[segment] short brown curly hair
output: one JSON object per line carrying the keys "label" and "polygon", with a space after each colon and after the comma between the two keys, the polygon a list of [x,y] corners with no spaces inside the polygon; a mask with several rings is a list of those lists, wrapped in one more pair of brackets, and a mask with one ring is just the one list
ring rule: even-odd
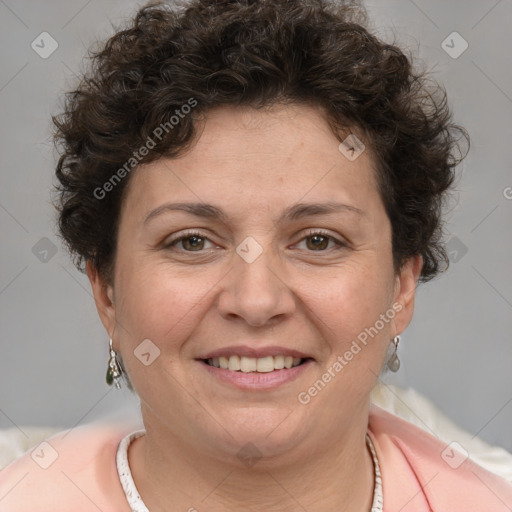
{"label": "short brown curly hair", "polygon": [[[128,27],[114,34],[97,52],[90,51],[92,65],[75,90],[66,94],[65,108],[59,116],[53,116],[56,144],[62,152],[56,168],[60,233],[80,270],[89,259],[103,277],[110,281],[114,261],[120,206],[129,178],[126,162],[131,166],[181,154],[193,144],[198,119],[210,109],[224,105],[241,105],[261,108],[277,103],[313,104],[323,110],[337,138],[350,127],[362,134],[374,157],[380,191],[392,228],[392,242],[395,270],[412,256],[420,255],[424,258],[420,279],[426,281],[437,275],[448,260],[442,241],[442,211],[446,192],[453,183],[455,168],[462,158],[459,141],[470,141],[463,127],[453,124],[444,89],[428,77],[428,73],[413,70],[412,62],[397,45],[384,43],[366,30],[366,11],[356,3],[330,2],[326,0],[192,0],[180,3],[153,3],[140,8]],[[153,148],[134,162],[135,151],[145,145],[152,134]],[[172,117],[194,101],[194,111],[171,124]],[[154,138],[155,127],[167,126],[160,139]],[[111,178],[124,167],[123,178],[113,183]]]}

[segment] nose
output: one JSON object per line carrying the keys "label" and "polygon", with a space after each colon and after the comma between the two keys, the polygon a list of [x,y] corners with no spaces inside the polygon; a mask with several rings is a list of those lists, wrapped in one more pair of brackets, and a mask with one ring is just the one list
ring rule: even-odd
{"label": "nose", "polygon": [[219,296],[217,306],[220,314],[226,318],[241,318],[250,326],[259,327],[274,323],[292,315],[296,307],[294,295],[287,282],[287,278],[281,262],[274,257],[268,245],[254,261],[247,260],[235,253],[232,269],[223,280],[223,288]]}

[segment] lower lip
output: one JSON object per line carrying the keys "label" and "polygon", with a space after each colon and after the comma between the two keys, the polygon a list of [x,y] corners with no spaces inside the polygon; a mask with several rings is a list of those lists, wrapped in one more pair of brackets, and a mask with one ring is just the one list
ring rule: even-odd
{"label": "lower lip", "polygon": [[251,372],[233,371],[226,369],[219,368],[209,365],[203,361],[199,361],[199,364],[214,377],[222,381],[233,385],[244,390],[267,390],[275,388],[294,380],[304,373],[313,362],[312,360],[307,360],[300,365],[287,369],[275,370],[267,373]]}

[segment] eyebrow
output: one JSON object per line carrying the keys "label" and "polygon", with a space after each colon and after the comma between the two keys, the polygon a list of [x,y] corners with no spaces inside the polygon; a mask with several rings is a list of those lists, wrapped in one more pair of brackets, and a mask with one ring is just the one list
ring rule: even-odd
{"label": "eyebrow", "polygon": [[[305,217],[313,216],[326,215],[339,212],[356,214],[361,217],[365,216],[364,212],[358,208],[346,204],[334,202],[328,202],[326,203],[298,203],[287,208],[279,218],[279,222],[295,221]],[[228,218],[223,210],[213,205],[205,203],[165,203],[151,211],[146,217],[143,224],[147,224],[149,221],[162,214],[171,211],[183,211],[198,217],[217,220],[227,224]]]}

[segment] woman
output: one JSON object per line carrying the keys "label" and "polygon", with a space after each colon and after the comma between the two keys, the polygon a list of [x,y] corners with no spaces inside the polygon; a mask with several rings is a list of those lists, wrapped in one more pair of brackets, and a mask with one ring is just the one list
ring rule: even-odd
{"label": "woman", "polygon": [[63,152],[58,164],[60,230],[79,267],[87,270],[100,318],[110,338],[107,382],[119,386],[122,379],[140,396],[144,430],[132,432],[132,426],[84,427],[58,435],[2,472],[0,510],[133,510],[378,511],[506,511],[512,508],[512,487],[429,434],[371,405],[369,397],[383,366],[399,369],[398,340],[412,318],[416,285],[437,276],[447,259],[441,241],[441,206],[453,180],[459,138],[466,133],[453,123],[441,89],[432,89],[397,47],[385,44],[366,32],[363,9],[313,0],[265,2],[193,0],[182,7],[158,5],[141,9],[131,27],[114,35],[94,58],[94,67],[68,99],[65,112],[55,120]]}

